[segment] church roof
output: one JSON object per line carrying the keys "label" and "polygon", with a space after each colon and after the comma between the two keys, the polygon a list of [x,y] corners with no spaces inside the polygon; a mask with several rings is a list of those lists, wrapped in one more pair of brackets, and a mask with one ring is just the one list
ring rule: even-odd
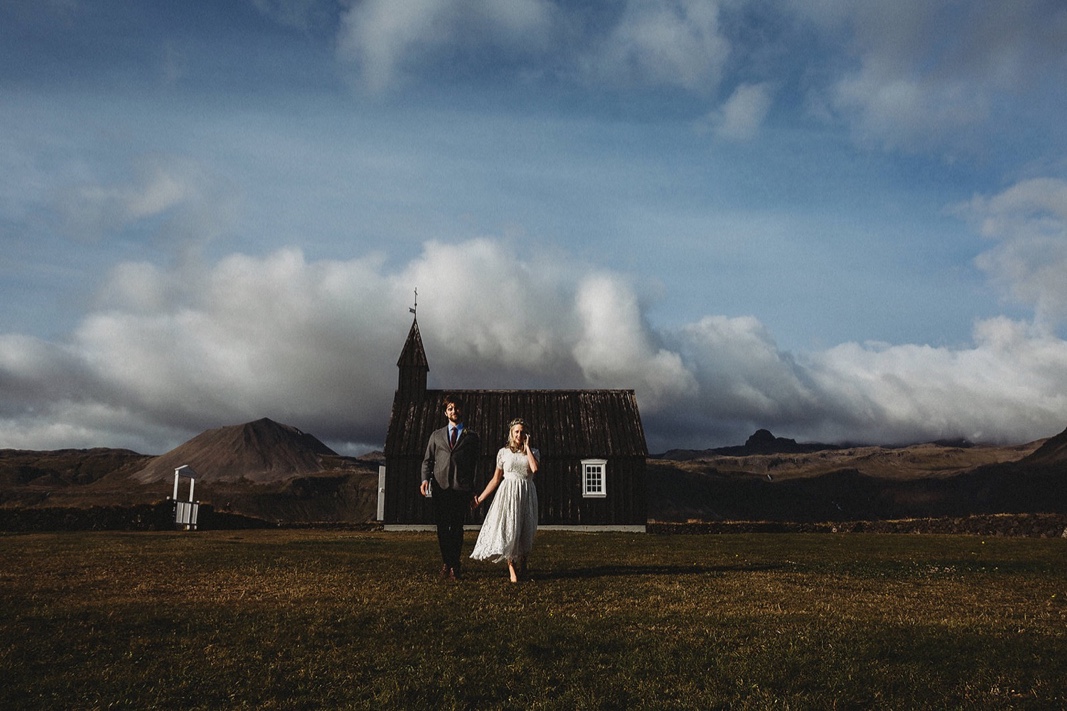
{"label": "church roof", "polygon": [[534,445],[540,449],[543,457],[647,457],[647,447],[634,390],[427,390],[421,398],[407,398],[399,393],[395,399],[386,442],[386,457],[421,457],[431,432],[445,424],[441,402],[446,394],[456,395],[465,402],[465,423],[481,435],[484,454],[491,454],[505,444],[507,423],[517,416],[526,420]]}
{"label": "church roof", "polygon": [[406,341],[397,363],[399,367],[409,367],[414,366],[428,369],[428,362],[427,358],[416,319],[413,321]]}

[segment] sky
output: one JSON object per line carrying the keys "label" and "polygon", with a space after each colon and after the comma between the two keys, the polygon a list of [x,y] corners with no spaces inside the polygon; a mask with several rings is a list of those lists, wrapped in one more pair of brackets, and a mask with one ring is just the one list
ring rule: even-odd
{"label": "sky", "polygon": [[804,442],[899,444],[949,439],[1023,444],[1067,429],[1067,6],[1060,0],[846,2],[842,0],[221,0],[214,2],[111,0],[7,0],[0,13],[0,449],[119,447],[159,455],[207,429],[267,417],[313,434],[344,455],[382,448],[414,295],[433,388],[624,388],[636,391],[650,452],[740,444],[758,427]]}

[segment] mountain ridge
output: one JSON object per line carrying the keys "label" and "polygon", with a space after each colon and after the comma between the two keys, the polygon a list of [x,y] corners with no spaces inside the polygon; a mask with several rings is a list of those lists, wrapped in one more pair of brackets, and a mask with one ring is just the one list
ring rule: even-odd
{"label": "mountain ridge", "polygon": [[207,482],[233,482],[244,480],[257,484],[271,483],[324,472],[327,468],[325,458],[339,455],[313,436],[291,426],[278,423],[266,417],[240,425],[225,426],[205,431],[166,453],[153,459],[142,469],[132,474],[131,478],[140,483],[147,483],[171,480],[177,467],[188,465],[196,472],[197,478]]}
{"label": "mountain ridge", "polygon": [[748,438],[744,445],[735,445],[701,450],[685,449],[671,449],[659,455],[651,455],[650,458],[677,461],[684,461],[712,456],[748,456],[760,454],[796,454],[848,448],[848,445],[840,445],[821,443],[798,443],[795,439],[778,437],[766,429],[760,428]]}
{"label": "mountain ridge", "polygon": [[[899,447],[858,447],[803,445],[761,429],[745,445],[748,455],[726,454],[739,448],[706,450],[699,456],[674,460],[649,457],[647,484],[648,515],[651,522],[779,521],[790,522],[885,520],[900,518],[1067,511],[1067,433],[1021,445],[1001,446],[941,442]],[[169,497],[175,468],[187,464],[197,471],[196,497],[223,512],[253,516],[272,525],[361,524],[375,520],[380,452],[358,457],[341,457],[312,435],[265,418],[253,422],[208,430],[156,458],[127,450],[92,449],[39,452],[0,449],[0,507],[9,512],[68,508],[139,506]]]}

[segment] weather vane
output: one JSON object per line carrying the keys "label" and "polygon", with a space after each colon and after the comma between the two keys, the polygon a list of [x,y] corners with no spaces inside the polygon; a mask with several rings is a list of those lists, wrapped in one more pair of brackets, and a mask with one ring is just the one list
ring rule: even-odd
{"label": "weather vane", "polygon": [[415,297],[414,306],[409,308],[409,312],[417,317],[417,301],[418,293],[416,287],[414,291]]}

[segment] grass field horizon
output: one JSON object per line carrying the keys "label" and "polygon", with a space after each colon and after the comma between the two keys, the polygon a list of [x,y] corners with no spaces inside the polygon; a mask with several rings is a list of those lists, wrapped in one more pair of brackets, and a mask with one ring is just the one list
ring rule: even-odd
{"label": "grass field horizon", "polygon": [[786,534],[676,535],[540,532],[532,561],[533,581],[511,586],[501,565],[471,564],[459,584],[438,581],[436,544],[432,534],[287,530],[178,533],[45,533],[0,535],[1,707],[26,709],[95,708],[780,708],[1053,708],[1067,705],[1067,540],[970,536]]}

